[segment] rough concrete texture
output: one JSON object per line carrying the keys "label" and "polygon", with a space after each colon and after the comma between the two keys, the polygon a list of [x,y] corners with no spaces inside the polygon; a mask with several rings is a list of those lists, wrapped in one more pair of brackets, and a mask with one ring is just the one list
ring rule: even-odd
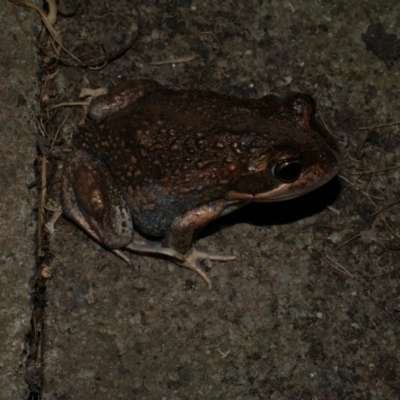
{"label": "rough concrete texture", "polygon": [[[1,281],[0,304],[0,399],[22,399],[27,397],[27,388],[24,378],[24,366],[28,351],[26,337],[30,329],[31,306],[30,293],[30,281],[34,273],[35,235],[36,218],[34,209],[36,200],[36,191],[29,190],[27,185],[34,181],[33,165],[36,155],[36,145],[34,116],[37,112],[35,105],[35,97],[38,91],[38,82],[37,75],[39,59],[35,48],[21,31],[12,14],[10,2],[0,2],[0,24],[2,31],[0,45],[0,82],[1,86],[0,99],[1,106],[0,117],[0,190],[1,194],[0,209],[1,226],[0,233],[0,277]],[[26,19],[22,11],[22,18],[30,28],[33,24],[32,13]]]}
{"label": "rough concrete texture", "polygon": [[[399,283],[397,277],[400,224],[396,202],[400,191],[399,125],[390,123],[399,121],[399,61],[383,60],[367,49],[362,37],[370,25],[381,22],[386,32],[399,35],[398,18],[400,6],[391,0],[373,1],[224,1],[186,1],[144,1],[140,6],[143,27],[133,50],[98,71],[60,67],[51,82],[53,93],[63,94],[53,102],[77,100],[81,86],[98,88],[129,78],[148,77],[173,87],[209,89],[245,97],[260,97],[272,92],[281,96],[294,91],[307,92],[319,100],[319,112],[334,133],[343,154],[342,176],[312,195],[286,203],[251,205],[209,226],[196,246],[237,256],[237,261],[207,264],[215,289],[210,292],[198,276],[161,259],[132,255],[132,269],[65,219],[59,222],[51,245],[56,257],[51,264],[53,279],[49,282],[44,351],[45,369],[44,400],[99,399],[369,399],[400,399],[399,354]],[[67,21],[81,37],[103,38],[118,27],[113,12],[122,18],[132,6],[120,0],[107,10],[101,6],[91,8],[92,21],[113,21],[107,29],[90,25],[78,26],[77,15]],[[201,56],[191,62],[150,66],[151,61],[174,59],[195,54]],[[60,113],[61,133],[67,142],[75,120]],[[387,45],[398,46],[392,36]],[[377,125],[365,131],[358,128]]]}

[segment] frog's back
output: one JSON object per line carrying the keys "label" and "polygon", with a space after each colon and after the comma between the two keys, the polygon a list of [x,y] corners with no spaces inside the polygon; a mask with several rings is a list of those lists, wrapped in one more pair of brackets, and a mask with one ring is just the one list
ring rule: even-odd
{"label": "frog's back", "polygon": [[74,140],[75,145],[85,149],[96,157],[100,158],[119,179],[134,185],[146,178],[158,180],[168,179],[180,185],[201,181],[211,186],[221,185],[221,182],[235,180],[240,174],[240,165],[246,164],[249,154],[249,148],[257,142],[257,147],[266,150],[271,142],[267,126],[273,110],[256,100],[245,100],[208,92],[196,91],[187,91],[179,92],[163,89],[147,94],[139,101],[102,120],[84,126]]}

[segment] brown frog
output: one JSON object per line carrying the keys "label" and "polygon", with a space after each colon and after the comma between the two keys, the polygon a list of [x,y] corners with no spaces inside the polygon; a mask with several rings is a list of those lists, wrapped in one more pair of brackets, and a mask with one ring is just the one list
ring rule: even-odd
{"label": "brown frog", "polygon": [[[153,81],[137,80],[117,88],[105,99],[96,101],[92,109],[92,117],[98,119],[104,114],[109,116],[86,124],[74,138],[75,150],[65,158],[62,182],[62,204],[65,215],[74,221],[96,240],[129,262],[121,248],[149,254],[162,254],[171,258],[177,264],[194,270],[211,286],[210,280],[200,266],[200,261],[206,259],[222,261],[232,260],[236,257],[206,253],[191,247],[194,234],[206,224],[251,202],[270,202],[291,199],[312,191],[332,179],[339,172],[340,156],[328,143],[322,131],[314,121],[315,103],[307,94],[294,93],[282,100],[271,95],[258,99],[244,99],[198,90],[173,91],[165,88]],[[144,242],[134,238],[134,228],[145,234],[162,238],[161,242]]]}

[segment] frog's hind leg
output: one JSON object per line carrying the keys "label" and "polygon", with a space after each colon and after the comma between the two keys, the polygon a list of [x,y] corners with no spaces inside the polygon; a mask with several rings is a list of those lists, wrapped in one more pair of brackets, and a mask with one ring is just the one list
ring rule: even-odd
{"label": "frog's hind leg", "polygon": [[118,249],[131,242],[133,235],[133,226],[130,211],[122,194],[105,165],[84,151],[76,150],[66,157],[64,161],[61,189],[61,201],[64,214],[76,223],[93,238],[110,249]]}

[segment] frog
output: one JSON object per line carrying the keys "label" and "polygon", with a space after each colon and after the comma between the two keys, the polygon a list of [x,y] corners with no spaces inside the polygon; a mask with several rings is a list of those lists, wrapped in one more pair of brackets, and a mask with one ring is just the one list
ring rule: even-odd
{"label": "frog", "polygon": [[125,82],[94,102],[89,111],[90,121],[84,124],[73,138],[74,150],[64,158],[61,184],[61,202],[64,215],[83,229],[87,234],[130,264],[130,259],[125,251],[164,257],[178,265],[193,270],[211,287],[211,281],[201,264],[206,260],[217,261],[235,261],[235,256],[218,254],[197,249],[193,244],[194,238],[205,225],[252,202],[272,202],[289,200],[306,194],[325,184],[337,175],[342,162],[335,143],[316,118],[316,104],[311,96],[303,93],[291,93],[282,98],[272,94],[256,99],[242,98],[210,91],[194,89],[177,90],[166,87],[152,80],[139,79]]}

